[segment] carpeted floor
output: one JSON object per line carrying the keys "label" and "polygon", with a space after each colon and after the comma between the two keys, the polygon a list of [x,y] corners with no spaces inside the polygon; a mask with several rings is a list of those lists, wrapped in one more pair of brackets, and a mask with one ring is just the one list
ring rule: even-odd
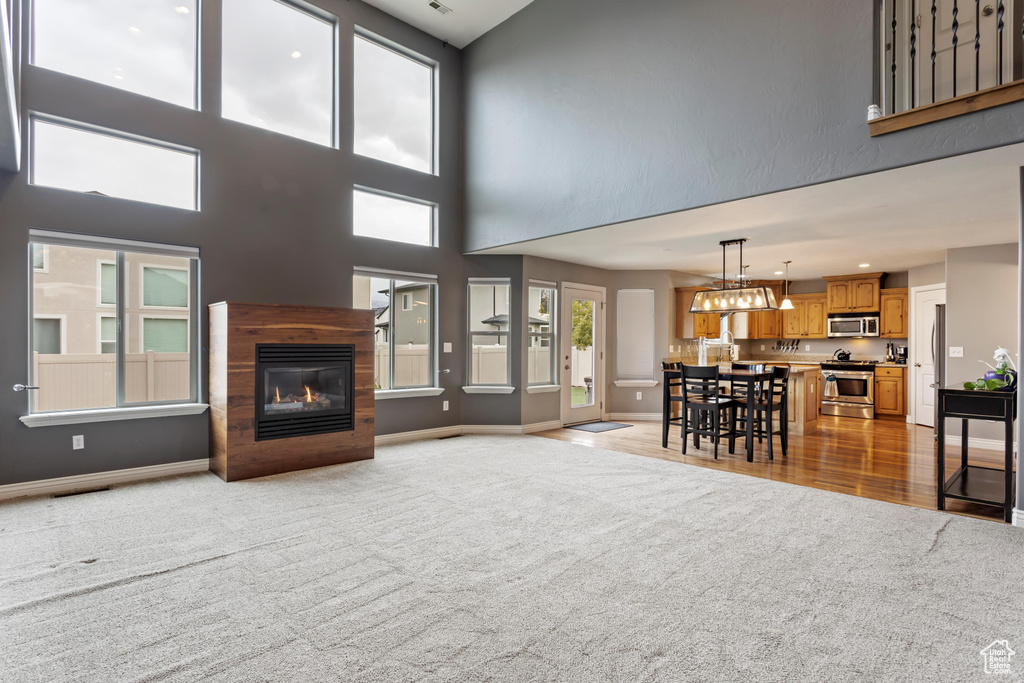
{"label": "carpeted floor", "polygon": [[0,681],[107,681],[964,681],[985,679],[980,651],[998,638],[1024,653],[1024,529],[526,436],[457,438],[380,448],[374,461],[231,484],[209,475],[180,477],[64,499],[41,498],[0,504]]}

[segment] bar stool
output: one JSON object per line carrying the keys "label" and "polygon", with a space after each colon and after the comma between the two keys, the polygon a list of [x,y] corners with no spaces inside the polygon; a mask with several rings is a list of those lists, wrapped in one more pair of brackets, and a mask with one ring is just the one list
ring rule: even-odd
{"label": "bar stool", "polygon": [[[762,390],[759,396],[736,399],[737,409],[746,408],[748,420],[756,415],[757,423],[754,432],[759,440],[767,436],[769,460],[773,460],[773,436],[779,436],[784,457],[788,455],[788,383],[790,372],[789,367],[773,366],[768,384],[767,391]],[[773,430],[773,418],[777,414],[779,418],[779,430]],[[765,420],[765,426],[760,422],[763,415]],[[749,414],[752,410],[754,415]]]}
{"label": "bar stool", "polygon": [[685,456],[687,449],[687,437],[692,433],[696,449],[700,447],[700,436],[706,436],[714,441],[714,459],[718,459],[719,444],[723,436],[729,437],[729,452],[733,453],[735,449],[735,430],[730,428],[735,414],[730,412],[730,421],[723,430],[721,417],[723,410],[731,410],[734,406],[733,399],[723,395],[719,383],[719,372],[717,366],[691,366],[683,365],[682,370],[682,452]]}

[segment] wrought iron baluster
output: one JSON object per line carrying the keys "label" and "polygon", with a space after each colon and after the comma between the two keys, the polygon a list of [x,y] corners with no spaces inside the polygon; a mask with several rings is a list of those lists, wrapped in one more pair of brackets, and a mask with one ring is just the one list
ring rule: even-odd
{"label": "wrought iron baluster", "polygon": [[975,18],[976,30],[974,46],[975,56],[975,91],[980,90],[980,0],[975,0]]}
{"label": "wrought iron baluster", "polygon": [[[910,109],[914,108],[916,105],[915,99],[916,95],[916,44],[917,40],[916,31],[916,0],[911,0],[911,21],[910,44],[910,77],[911,81],[910,96]],[[980,2],[980,0],[975,1]]]}
{"label": "wrought iron baluster", "polygon": [[953,0],[952,21],[951,27],[952,31],[952,97],[957,97],[957,82],[958,32],[959,25],[958,18],[959,9],[958,8],[958,0]]}
{"label": "wrought iron baluster", "polygon": [[999,0],[997,8],[997,81],[998,85],[1003,85],[1003,41],[1004,21],[1005,5],[1003,0]]}
{"label": "wrought iron baluster", "polygon": [[932,19],[931,24],[931,51],[930,55],[931,61],[931,102],[934,104],[936,100],[936,58],[937,60],[936,43],[937,7],[936,0],[932,0],[931,7],[931,15]]}
{"label": "wrought iron baluster", "polygon": [[896,113],[897,109],[897,13],[896,0],[892,0],[891,41],[891,48],[890,52],[891,64],[891,113]]}

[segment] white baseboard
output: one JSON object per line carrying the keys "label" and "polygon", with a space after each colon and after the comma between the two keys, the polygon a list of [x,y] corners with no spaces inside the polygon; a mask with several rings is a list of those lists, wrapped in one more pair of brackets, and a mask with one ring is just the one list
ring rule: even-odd
{"label": "white baseboard", "polygon": [[465,435],[481,435],[486,434],[490,435],[509,434],[521,435],[524,428],[520,425],[463,425],[461,433]]}
{"label": "white baseboard", "polygon": [[29,496],[56,494],[85,489],[100,488],[116,484],[190,473],[207,471],[211,468],[209,459],[192,460],[165,464],[41,480],[0,486],[0,500]]}
{"label": "white baseboard", "polygon": [[562,424],[560,420],[553,420],[551,421],[522,425],[522,434],[528,434],[562,428]]}
{"label": "white baseboard", "polygon": [[443,427],[397,433],[384,435],[378,435],[374,437],[374,446],[381,446],[414,441],[442,438],[461,435],[462,431],[462,425],[455,425],[453,426]]}
{"label": "white baseboard", "polygon": [[646,421],[655,421],[660,422],[662,419],[662,413],[658,412],[659,413],[611,413],[606,416],[608,420],[621,422]]}
{"label": "white baseboard", "polygon": [[1018,527],[1024,527],[1024,511],[1017,508],[1014,508],[1012,512],[1012,525]]}
{"label": "white baseboard", "polygon": [[[984,439],[973,437],[968,437],[968,448],[973,449],[991,450],[1002,452],[1005,448],[1003,440],[995,439]],[[961,443],[961,438],[957,435],[946,434],[946,445],[960,447]],[[947,450],[947,458],[951,454]],[[1016,442],[1013,449],[1016,451]]]}

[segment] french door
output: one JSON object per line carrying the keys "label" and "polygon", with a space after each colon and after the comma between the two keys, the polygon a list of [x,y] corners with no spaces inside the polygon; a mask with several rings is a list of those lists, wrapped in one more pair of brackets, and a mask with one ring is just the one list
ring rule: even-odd
{"label": "french door", "polygon": [[602,420],[604,398],[605,289],[601,287],[565,283],[563,287],[560,354],[562,418],[563,425]]}

